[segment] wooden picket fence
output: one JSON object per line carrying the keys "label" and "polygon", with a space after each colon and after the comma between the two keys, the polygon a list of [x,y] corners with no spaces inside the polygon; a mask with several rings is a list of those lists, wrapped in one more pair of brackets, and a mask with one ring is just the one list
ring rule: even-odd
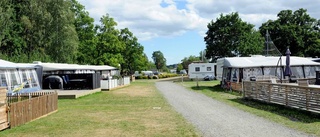
{"label": "wooden picket fence", "polygon": [[[47,115],[53,112],[57,111],[58,105],[58,96],[57,92],[35,92],[33,93],[11,94],[7,94],[6,97],[6,102],[8,102],[3,105],[6,108],[5,113],[0,113],[0,118],[7,118],[7,122],[2,125],[8,124],[6,128],[10,127],[11,128],[18,126],[36,119]],[[0,130],[5,129],[5,125],[4,127]]]}
{"label": "wooden picket fence", "polygon": [[7,89],[6,91],[6,87],[0,87],[0,130],[1,130],[5,129],[9,127],[8,117],[7,110],[6,95]]}
{"label": "wooden picket fence", "polygon": [[243,84],[243,96],[246,98],[272,103],[283,105],[290,107],[318,113],[320,113],[320,88],[307,86],[295,85],[294,84],[290,85],[290,83],[284,83],[280,84],[280,83],[257,82],[253,81],[244,81]]}

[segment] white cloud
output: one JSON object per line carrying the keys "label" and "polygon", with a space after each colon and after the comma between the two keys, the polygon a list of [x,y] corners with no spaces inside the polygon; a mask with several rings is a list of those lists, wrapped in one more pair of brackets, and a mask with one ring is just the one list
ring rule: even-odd
{"label": "white cloud", "polygon": [[206,26],[211,20],[215,20],[221,13],[226,14],[233,12],[238,12],[243,21],[253,24],[258,27],[264,22],[270,19],[276,19],[277,14],[282,10],[290,9],[294,11],[300,8],[304,8],[308,9],[308,13],[313,17],[319,19],[320,14],[317,9],[320,7],[320,0],[302,0],[298,1],[278,0],[89,0],[78,0],[83,5],[85,5],[91,16],[95,19],[97,24],[101,16],[108,13],[118,24],[118,28],[128,28],[141,40],[151,39],[155,37],[171,37],[180,35],[190,30],[197,31],[201,34],[207,30]]}
{"label": "white cloud", "polygon": [[[170,37],[180,35],[189,30],[200,30],[205,28],[206,20],[200,17],[194,12],[192,12],[186,9],[177,9],[176,1],[172,0],[150,0],[146,1],[138,0],[107,0],[103,1],[99,0],[93,0],[89,1],[81,0],[79,2],[86,6],[86,8],[89,12],[91,17],[95,18],[96,22],[100,19],[101,16],[107,13],[114,18],[117,23],[119,28],[129,28],[140,40],[144,40],[149,39],[155,37]],[[161,5],[163,2],[166,6],[162,7]]]}

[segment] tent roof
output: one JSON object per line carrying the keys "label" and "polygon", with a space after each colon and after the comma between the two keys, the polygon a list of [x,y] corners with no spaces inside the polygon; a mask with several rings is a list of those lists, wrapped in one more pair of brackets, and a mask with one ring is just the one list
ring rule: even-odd
{"label": "tent roof", "polygon": [[9,69],[24,68],[28,68],[32,69],[30,68],[35,68],[33,64],[33,67],[32,65],[28,65],[19,63],[15,63],[0,59],[0,69]]}
{"label": "tent roof", "polygon": [[[223,67],[241,68],[260,67],[268,67],[277,66],[278,60],[279,62],[280,57],[271,57],[259,56],[255,56],[253,57],[237,57],[227,58],[223,58],[224,60]],[[311,66],[320,65],[320,63],[315,62],[307,58],[292,56],[290,58],[290,66]],[[282,56],[281,58],[282,62],[282,66],[285,66],[286,64],[286,56]],[[280,61],[278,65],[279,67],[280,65]]]}
{"label": "tent roof", "polygon": [[49,71],[66,70],[113,70],[117,69],[117,68],[106,65],[100,65],[102,66],[94,65],[83,65],[73,64],[57,63],[48,63],[36,62],[38,66],[39,65],[43,67],[43,71]]}

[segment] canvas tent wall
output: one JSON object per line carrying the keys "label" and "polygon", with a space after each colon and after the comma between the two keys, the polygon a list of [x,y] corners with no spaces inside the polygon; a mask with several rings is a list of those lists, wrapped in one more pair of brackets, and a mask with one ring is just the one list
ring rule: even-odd
{"label": "canvas tent wall", "polygon": [[[55,80],[55,82],[51,79],[52,84],[57,85],[58,82],[61,86],[55,86],[56,88],[63,89],[93,89],[100,88],[99,80],[106,78],[106,77],[114,75],[118,70],[117,68],[105,65],[80,65],[76,64],[56,63],[43,63],[35,60],[34,64],[36,64],[40,66],[42,66],[43,70],[43,76],[42,76],[44,80],[42,83],[44,89],[52,89],[51,85],[50,87],[50,82],[48,83],[49,76],[55,77],[63,79],[63,81],[62,82]],[[74,82],[72,82],[76,80],[81,80],[81,88],[79,83]]]}
{"label": "canvas tent wall", "polygon": [[189,70],[188,74],[190,79],[196,79],[194,78],[203,79],[205,76],[210,75],[214,76],[214,67],[215,63],[192,63],[188,65],[188,72]]}
{"label": "canvas tent wall", "polygon": [[8,93],[15,92],[25,93],[29,92],[33,92],[41,90],[40,85],[38,80],[38,76],[36,72],[36,67],[34,66],[22,64],[15,63],[7,61],[0,59],[0,86],[4,87],[8,87],[7,88]]}
{"label": "canvas tent wall", "polygon": [[[284,66],[285,68],[285,56],[282,56],[280,62],[278,63],[280,57],[273,57],[257,56],[252,57],[242,57],[224,58],[220,60],[223,60],[222,66],[216,66],[223,68],[222,77],[222,81],[226,81],[239,82],[243,79],[244,80],[248,80],[252,77],[265,76],[275,76],[279,78],[284,78],[283,71]],[[315,78],[316,74],[315,73],[316,70],[320,70],[320,64],[312,61],[307,58],[291,56],[290,59],[290,65],[292,72],[292,74],[298,78]]]}

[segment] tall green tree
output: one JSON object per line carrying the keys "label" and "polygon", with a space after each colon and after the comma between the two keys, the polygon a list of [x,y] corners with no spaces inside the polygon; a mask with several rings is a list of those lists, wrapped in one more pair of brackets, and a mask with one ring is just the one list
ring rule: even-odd
{"label": "tall green tree", "polygon": [[[73,25],[73,13],[69,9],[69,1],[61,0],[48,0],[44,1],[40,0],[15,0],[11,1],[5,1],[7,5],[3,8],[8,11],[5,16],[9,15],[11,17],[6,22],[6,29],[2,31],[4,35],[0,46],[2,54],[8,57],[10,61],[19,62],[30,62],[35,60],[46,61],[63,62],[72,63],[77,49],[78,42],[77,35]],[[3,9],[2,5],[0,5]]]}
{"label": "tall green tree", "polygon": [[[206,57],[212,59],[212,62],[215,62],[217,58],[225,57],[244,56],[248,54],[248,52],[253,52],[250,54],[257,54],[254,52],[260,52],[262,46],[263,48],[263,43],[262,39],[259,39],[259,36],[255,36],[259,33],[255,33],[254,25],[250,24],[246,22],[242,21],[237,12],[226,15],[221,14],[219,18],[217,18],[215,22],[213,20],[207,25],[208,29],[204,38],[206,45]],[[251,45],[247,45],[250,41]]]}
{"label": "tall green tree", "polygon": [[97,44],[96,49],[94,54],[95,58],[95,60],[94,64],[101,65],[108,65],[117,67],[119,64],[123,64],[124,63],[124,59],[122,55],[121,54],[125,48],[125,43],[120,40],[119,38],[120,32],[115,28],[117,24],[107,13],[106,15],[100,18],[101,25],[96,26],[97,32]]}
{"label": "tall green tree", "polygon": [[49,27],[51,29],[49,30],[52,34],[51,37],[53,40],[48,49],[46,53],[51,56],[54,62],[58,62],[73,63],[76,58],[76,55],[78,47],[79,41],[76,30],[75,31],[74,20],[74,14],[70,9],[71,3],[70,1],[60,0],[52,0],[47,3],[49,4],[47,9],[52,16],[53,20]]}
{"label": "tall green tree", "polygon": [[154,51],[152,55],[152,58],[157,69],[161,71],[165,66],[166,68],[166,60],[162,52],[160,51]]}
{"label": "tall green tree", "polygon": [[282,54],[284,54],[287,48],[290,47],[291,55],[297,56],[314,57],[320,55],[320,20],[313,18],[308,14],[306,9],[299,9],[295,11],[289,10],[283,10],[278,13],[278,18],[275,20],[270,20],[263,24],[260,28],[260,34],[265,35],[267,29],[269,31],[274,43]]}
{"label": "tall green tree", "polygon": [[71,6],[70,8],[72,12],[73,12],[75,17],[74,24],[78,37],[79,41],[79,45],[77,55],[77,63],[82,64],[92,64],[94,59],[94,50],[96,50],[97,39],[95,35],[96,35],[95,27],[93,18],[89,16],[89,12],[85,10],[85,7],[75,0],[71,0]]}
{"label": "tall green tree", "polygon": [[9,1],[5,0],[4,1],[0,1],[0,31],[1,29],[0,38],[0,47],[2,50],[1,45],[2,47],[2,42],[9,33],[14,20],[10,19],[14,17],[14,12],[13,12],[14,10],[12,5]]}
{"label": "tall green tree", "polygon": [[138,43],[138,39],[135,36],[134,37],[132,32],[130,32],[128,28],[124,28],[126,29],[121,29],[120,32],[119,38],[121,42],[123,42],[125,45],[125,49],[121,55],[123,55],[124,61],[121,65],[122,67],[121,72],[122,70],[122,74],[130,75],[134,74],[135,71],[139,71],[146,70],[148,61],[147,58],[143,52],[144,51],[144,47]]}

